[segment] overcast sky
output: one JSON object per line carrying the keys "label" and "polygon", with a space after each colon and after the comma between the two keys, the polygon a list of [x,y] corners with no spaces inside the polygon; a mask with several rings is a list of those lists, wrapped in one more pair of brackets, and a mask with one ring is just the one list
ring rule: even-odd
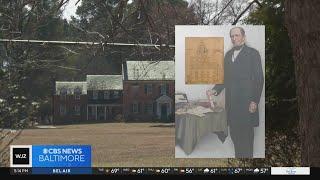
{"label": "overcast sky", "polygon": [[[68,4],[64,6],[66,7],[65,8],[63,12],[63,18],[68,19],[66,20],[71,20],[71,16],[76,16],[76,11],[78,6],[81,5],[82,1],[83,0],[79,0],[81,1],[76,5],[76,4],[78,0],[69,0]],[[133,0],[129,0],[128,3],[130,4],[132,1]]]}
{"label": "overcast sky", "polygon": [[75,5],[78,0],[70,0],[68,4],[64,6],[66,7],[65,8],[63,12],[63,17],[68,20],[71,20],[71,16],[76,16],[76,10],[79,5],[81,5],[81,0],[80,1],[77,5]]}

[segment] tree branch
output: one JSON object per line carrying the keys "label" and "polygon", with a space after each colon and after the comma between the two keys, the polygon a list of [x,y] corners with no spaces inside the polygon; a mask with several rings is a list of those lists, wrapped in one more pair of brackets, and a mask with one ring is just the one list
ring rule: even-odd
{"label": "tree branch", "polygon": [[75,54],[79,54],[79,53],[72,50],[64,46],[57,46],[61,48],[62,48],[71,53]]}
{"label": "tree branch", "polygon": [[210,20],[209,19],[209,23],[213,20],[218,16],[220,16],[220,15],[229,5],[233,0],[230,0],[223,9]]}
{"label": "tree branch", "polygon": [[[88,31],[75,25],[72,23],[70,23],[73,27],[79,30],[88,34],[96,34],[101,38],[105,40],[105,39],[107,38],[100,33],[96,31]],[[108,39],[109,37],[107,34],[108,38],[107,36]]]}
{"label": "tree branch", "polygon": [[236,25],[239,20],[246,11],[250,8],[253,3],[255,3],[255,1],[252,1],[238,16],[234,21],[232,24],[232,25]]}

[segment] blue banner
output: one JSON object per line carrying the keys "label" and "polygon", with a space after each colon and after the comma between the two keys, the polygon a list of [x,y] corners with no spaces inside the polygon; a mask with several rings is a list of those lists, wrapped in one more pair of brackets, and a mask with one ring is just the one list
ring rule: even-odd
{"label": "blue banner", "polygon": [[32,167],[91,167],[91,146],[89,145],[32,145]]}

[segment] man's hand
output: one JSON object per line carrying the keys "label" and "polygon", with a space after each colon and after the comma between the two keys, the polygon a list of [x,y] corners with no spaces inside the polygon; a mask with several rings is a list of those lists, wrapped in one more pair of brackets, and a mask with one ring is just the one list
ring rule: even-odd
{"label": "man's hand", "polygon": [[255,102],[251,101],[249,107],[249,112],[252,113],[256,112],[257,108],[257,104]]}
{"label": "man's hand", "polygon": [[212,96],[212,95],[216,96],[219,94],[215,91],[210,89],[211,90],[207,90],[206,92],[207,96]]}

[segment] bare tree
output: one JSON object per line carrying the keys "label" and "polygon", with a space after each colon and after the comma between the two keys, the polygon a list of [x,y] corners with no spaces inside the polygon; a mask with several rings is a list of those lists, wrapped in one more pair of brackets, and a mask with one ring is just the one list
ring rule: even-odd
{"label": "bare tree", "polygon": [[207,25],[215,21],[215,19],[214,14],[218,13],[219,8],[218,7],[219,3],[218,0],[214,1],[202,0],[192,0],[190,3],[190,4],[193,8],[195,13],[197,16],[199,20],[199,24],[203,25]]}
{"label": "bare tree", "polygon": [[228,24],[235,24],[240,20],[245,18],[252,11],[256,9],[259,4],[260,7],[260,4],[258,0],[256,0],[249,2],[246,0],[218,0],[214,1],[206,0],[191,0],[190,5],[193,9],[199,20],[198,24],[204,25],[208,25],[213,24],[211,25]]}

